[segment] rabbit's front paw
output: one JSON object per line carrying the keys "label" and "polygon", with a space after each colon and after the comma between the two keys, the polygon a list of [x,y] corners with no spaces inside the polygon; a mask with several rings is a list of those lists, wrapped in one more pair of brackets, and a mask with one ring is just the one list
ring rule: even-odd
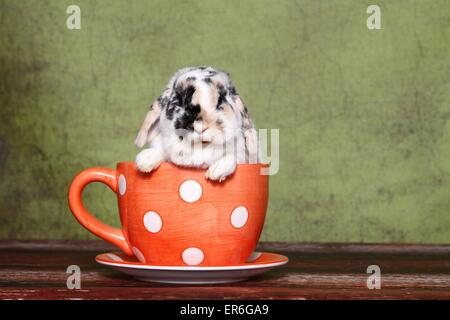
{"label": "rabbit's front paw", "polygon": [[144,172],[151,172],[153,169],[157,168],[164,159],[163,151],[156,149],[149,148],[151,149],[146,149],[140,152],[136,157],[136,165],[138,170]]}
{"label": "rabbit's front paw", "polygon": [[233,157],[229,158],[225,157],[217,161],[210,166],[206,172],[205,177],[208,179],[213,180],[217,180],[221,182],[225,180],[227,176],[231,175],[235,171],[236,167],[236,162],[231,158]]}

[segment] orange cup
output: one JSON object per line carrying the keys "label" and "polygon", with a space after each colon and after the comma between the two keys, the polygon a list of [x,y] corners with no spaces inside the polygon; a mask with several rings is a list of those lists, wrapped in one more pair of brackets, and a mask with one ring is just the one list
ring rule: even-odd
{"label": "orange cup", "polygon": [[[268,176],[260,173],[263,164],[242,164],[237,166],[236,172],[221,183],[205,179],[205,169],[179,167],[166,162],[150,173],[140,173],[132,162],[122,162],[117,164],[116,170],[96,167],[84,170],[75,177],[69,189],[69,206],[77,221],[95,235],[114,244],[129,255],[134,255],[143,263],[158,265],[183,266],[209,266],[243,264],[256,247],[264,223],[268,198]],[[91,215],[82,203],[82,191],[90,182],[102,182],[109,186],[117,195],[122,229],[106,225]]]}

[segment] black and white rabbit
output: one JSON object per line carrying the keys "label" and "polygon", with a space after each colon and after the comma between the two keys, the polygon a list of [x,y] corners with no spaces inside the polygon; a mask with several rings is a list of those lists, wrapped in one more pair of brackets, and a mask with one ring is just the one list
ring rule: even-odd
{"label": "black and white rabbit", "polygon": [[247,109],[232,83],[228,74],[210,67],[193,67],[179,70],[170,80],[162,95],[152,104],[139,131],[135,143],[140,149],[148,142],[149,148],[141,151],[136,158],[137,169],[144,172],[149,172],[158,167],[161,162],[168,161],[181,166],[207,168],[205,175],[207,179],[222,181],[234,172],[237,164],[250,162],[254,163],[258,161],[258,151],[256,131]]}

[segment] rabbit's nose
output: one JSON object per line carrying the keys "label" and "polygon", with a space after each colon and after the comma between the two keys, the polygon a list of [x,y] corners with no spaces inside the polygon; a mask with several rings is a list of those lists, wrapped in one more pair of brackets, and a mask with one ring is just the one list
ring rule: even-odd
{"label": "rabbit's nose", "polygon": [[208,128],[209,127],[204,125],[201,123],[197,123],[199,124],[194,124],[194,129],[197,133],[201,134],[207,130]]}
{"label": "rabbit's nose", "polygon": [[199,128],[198,130],[196,130],[198,134],[202,135],[208,128],[209,127],[203,127]]}

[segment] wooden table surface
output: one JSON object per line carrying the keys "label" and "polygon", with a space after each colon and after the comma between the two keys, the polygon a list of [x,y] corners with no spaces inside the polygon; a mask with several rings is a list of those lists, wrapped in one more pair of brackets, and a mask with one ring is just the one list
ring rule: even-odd
{"label": "wooden table surface", "polygon": [[[140,282],[95,262],[94,257],[99,253],[118,250],[101,241],[0,241],[0,299],[450,299],[450,246],[326,244],[302,244],[266,243],[259,245],[259,250],[281,253],[289,257],[290,263],[265,274],[244,282],[231,284],[202,286],[170,285]],[[71,290],[66,287],[67,274],[66,270],[69,265],[79,265],[81,269],[81,290]],[[378,265],[381,270],[381,289],[369,290],[366,285],[368,276],[366,272],[369,265]]]}

